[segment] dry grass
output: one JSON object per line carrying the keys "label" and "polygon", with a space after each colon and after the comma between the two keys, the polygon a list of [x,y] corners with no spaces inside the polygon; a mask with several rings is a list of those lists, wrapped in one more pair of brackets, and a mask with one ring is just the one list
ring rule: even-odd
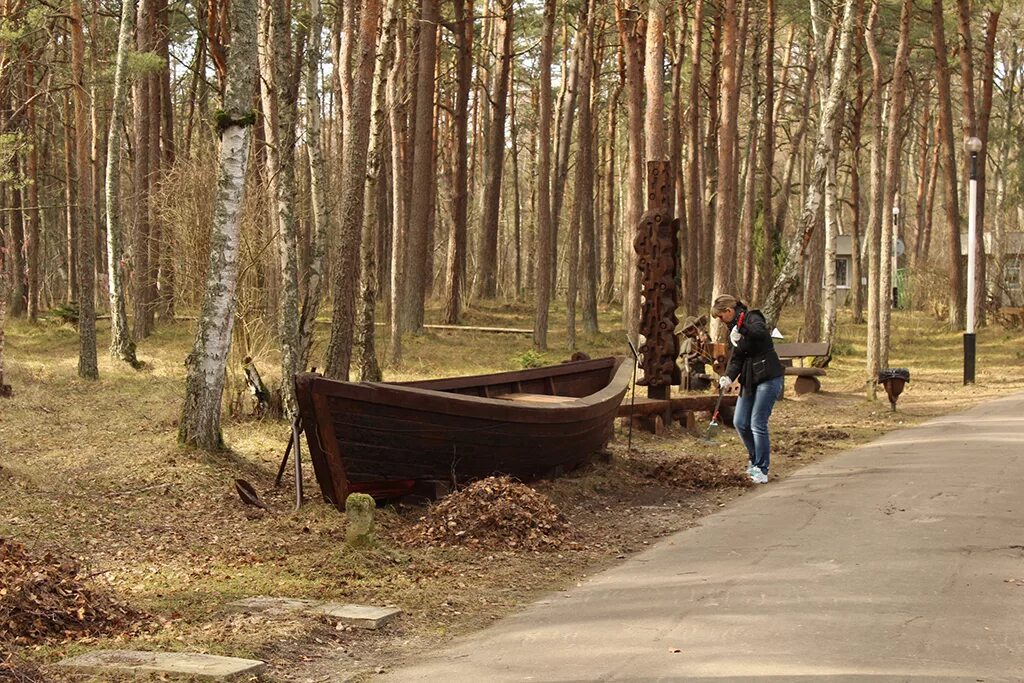
{"label": "dry grass", "polygon": [[[268,658],[273,680],[314,680],[328,671],[367,672],[394,660],[396,641],[408,652],[486,623],[552,587],[564,586],[698,519],[743,492],[742,486],[694,490],[646,475],[659,463],[673,472],[686,461],[712,462],[724,485],[746,462],[736,436],[725,433],[718,444],[706,444],[675,430],[665,439],[634,432],[635,452],[626,452],[624,432],[611,449],[613,459],[536,487],[564,512],[581,540],[578,548],[539,552],[484,551],[462,548],[405,548],[395,539],[424,513],[419,509],[383,509],[378,517],[383,548],[358,554],[344,550],[344,516],[315,501],[291,515],[289,491],[270,488],[286,438],[286,425],[271,421],[239,421],[224,425],[230,451],[212,456],[181,449],[174,440],[183,382],[183,360],[191,343],[190,324],[163,325],[139,350],[147,368],[140,373],[101,357],[98,383],[76,379],[77,338],[73,330],[13,321],[8,330],[9,378],[16,396],[0,403],[0,535],[71,557],[133,607],[154,617],[156,625],[149,634],[22,653],[39,662],[99,645],[201,651]],[[897,312],[891,365],[910,367],[912,379],[894,414],[885,402],[864,399],[863,326],[842,323],[823,393],[781,401],[773,421],[775,477],[883,432],[1024,388],[1022,335],[993,328],[979,332],[977,384],[961,385],[960,336],[923,314]],[[407,340],[403,368],[384,368],[389,380],[514,369],[535,361],[528,336],[444,331]],[[223,603],[245,596],[270,595],[401,605],[408,615],[385,634],[356,634],[324,621],[240,619],[223,614]],[[601,311],[602,329],[613,330],[580,342],[591,356],[627,351],[617,309]],[[528,308],[495,306],[470,310],[466,324],[530,327]],[[252,482],[272,509],[268,514],[240,504],[230,485],[238,475]],[[256,359],[270,384],[280,380],[273,356]],[[554,363],[569,356],[568,350],[554,350],[538,359]],[[316,489],[307,470],[307,491]]]}

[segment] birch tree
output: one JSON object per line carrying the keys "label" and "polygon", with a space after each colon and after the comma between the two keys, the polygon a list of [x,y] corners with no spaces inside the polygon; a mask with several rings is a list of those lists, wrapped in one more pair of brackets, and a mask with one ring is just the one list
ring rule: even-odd
{"label": "birch tree", "polygon": [[834,142],[834,128],[849,69],[849,56],[854,14],[854,0],[844,0],[838,50],[836,54],[827,98],[822,107],[814,149],[810,177],[807,183],[807,192],[800,223],[800,229],[789,244],[783,265],[762,309],[770,323],[774,324],[798,282],[798,270],[801,255],[812,237],[817,220],[817,213],[822,200],[822,191],[828,163]]}
{"label": "birch tree", "polygon": [[297,409],[292,378],[300,368],[300,313],[299,308],[297,239],[295,219],[295,171],[294,167],[295,123],[292,98],[289,89],[291,52],[290,47],[290,19],[283,0],[262,0],[261,38],[258,53],[262,87],[263,127],[266,141],[265,158],[270,205],[270,234],[277,234],[278,261],[281,274],[281,292],[278,314],[281,352],[282,388],[286,413],[291,416]]}
{"label": "birch tree", "polygon": [[187,372],[185,397],[179,427],[179,442],[207,450],[220,449],[223,445],[220,422],[221,403],[234,320],[240,236],[240,220],[245,191],[245,176],[249,155],[251,128],[257,119],[252,107],[256,86],[256,65],[257,9],[256,0],[233,0],[230,8],[231,46],[228,54],[224,100],[216,122],[220,137],[218,184],[206,285],[193,348],[186,361]]}
{"label": "birch tree", "polygon": [[107,245],[107,263],[111,320],[111,333],[110,352],[113,357],[123,361],[134,367],[138,367],[135,344],[129,329],[125,298],[125,262],[122,227],[120,217],[120,153],[127,85],[127,62],[137,4],[131,0],[124,0],[122,6],[115,69],[112,108],[107,143],[107,158],[105,188]]}
{"label": "birch tree", "polygon": [[314,233],[312,241],[306,288],[300,312],[298,352],[295,365],[297,370],[303,370],[308,366],[313,339],[315,320],[318,314],[323,294],[323,284],[328,236],[331,224],[331,204],[327,200],[328,173],[321,145],[321,104],[318,85],[318,74],[323,52],[322,35],[324,22],[319,0],[308,0],[309,18],[309,41],[303,66],[303,81],[305,97],[305,140],[309,158],[310,194]]}

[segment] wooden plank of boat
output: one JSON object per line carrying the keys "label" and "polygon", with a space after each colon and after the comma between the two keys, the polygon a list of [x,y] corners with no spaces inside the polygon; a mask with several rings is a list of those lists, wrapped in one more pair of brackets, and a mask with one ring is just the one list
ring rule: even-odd
{"label": "wooden plank of boat", "polygon": [[575,399],[558,396],[554,396],[542,394],[524,393],[506,393],[495,397],[504,400],[532,403],[563,404]]}

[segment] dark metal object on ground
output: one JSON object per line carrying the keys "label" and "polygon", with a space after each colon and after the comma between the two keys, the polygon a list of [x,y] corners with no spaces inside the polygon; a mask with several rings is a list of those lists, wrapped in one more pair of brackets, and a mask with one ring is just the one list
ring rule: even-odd
{"label": "dark metal object on ground", "polygon": [[234,487],[240,498],[246,504],[264,509],[268,509],[267,505],[262,501],[253,486],[243,479],[238,478],[234,480]]}
{"label": "dark metal object on ground", "polygon": [[636,392],[636,370],[637,366],[640,362],[639,352],[627,334],[627,342],[633,354],[634,358],[632,378],[632,387],[631,396],[627,447],[627,451],[631,451],[631,446],[633,422],[633,407],[635,406]]}
{"label": "dark metal object on ground", "polygon": [[289,441],[286,447],[275,481],[275,488],[280,486],[287,463],[293,448],[296,454],[294,462],[295,490],[295,508],[296,512],[300,508],[303,501],[303,488],[301,464],[301,446],[300,442],[301,428],[300,418],[297,414],[293,419],[291,426],[291,431]]}
{"label": "dark metal object on ground", "polygon": [[379,499],[409,494],[424,483],[443,481],[463,482],[496,474],[507,474],[525,481],[568,470],[588,460],[611,437],[614,418],[629,384],[631,369],[623,358],[606,358],[503,373],[402,383],[359,383],[331,380],[308,372],[295,375],[301,423],[318,483],[325,500],[340,508],[350,492],[366,492]]}
{"label": "dark metal object on ground", "polygon": [[906,383],[910,381],[910,374],[908,369],[904,368],[889,368],[879,371],[878,380],[884,387],[889,398],[892,412],[896,410],[896,403],[903,390]]}
{"label": "dark metal object on ground", "polygon": [[720,386],[719,388],[717,401],[709,423],[703,438],[706,441],[714,441],[717,437],[720,431],[720,427],[718,421],[719,413],[722,400],[724,393],[724,388]]}
{"label": "dark metal object on ground", "polygon": [[643,215],[633,244],[637,255],[637,266],[640,273],[642,302],[639,330],[645,341],[639,349],[642,359],[643,377],[638,383],[648,387],[649,398],[668,398],[671,385],[680,383],[680,373],[676,363],[679,350],[675,329],[678,321],[675,315],[678,300],[676,281],[676,256],[678,252],[678,222],[673,219],[673,181],[670,162],[665,161],[648,161],[647,166],[648,207]]}

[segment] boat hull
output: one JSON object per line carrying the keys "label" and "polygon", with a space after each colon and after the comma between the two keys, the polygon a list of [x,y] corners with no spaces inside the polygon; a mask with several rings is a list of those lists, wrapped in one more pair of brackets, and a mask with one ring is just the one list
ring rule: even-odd
{"label": "boat hull", "polygon": [[503,473],[525,481],[577,467],[610,439],[617,408],[628,386],[630,370],[616,357],[508,373],[397,384],[339,382],[306,372],[295,377],[302,427],[321,491],[327,501],[341,507],[349,492],[362,491],[381,498],[411,492],[419,482],[461,482]]}

